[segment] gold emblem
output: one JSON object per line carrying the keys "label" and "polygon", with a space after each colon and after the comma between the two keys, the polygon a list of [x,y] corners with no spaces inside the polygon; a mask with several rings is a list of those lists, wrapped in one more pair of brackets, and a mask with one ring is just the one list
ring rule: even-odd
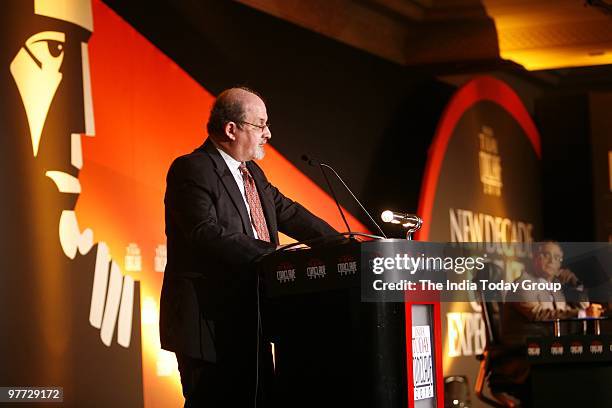
{"label": "gold emblem", "polygon": [[479,157],[480,179],[483,185],[483,190],[484,194],[500,197],[503,185],[502,180],[502,175],[501,158],[499,155],[498,144],[493,134],[493,130],[489,127],[483,126],[481,131],[478,135],[479,139]]}

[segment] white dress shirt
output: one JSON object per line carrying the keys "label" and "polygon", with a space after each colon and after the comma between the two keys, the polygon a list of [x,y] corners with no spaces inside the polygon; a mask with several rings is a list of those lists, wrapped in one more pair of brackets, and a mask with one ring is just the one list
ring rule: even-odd
{"label": "white dress shirt", "polygon": [[250,208],[245,194],[245,190],[243,177],[239,167],[242,163],[242,162],[236,160],[224,151],[217,147],[217,149],[226,163],[229,169],[235,180],[240,191],[247,210],[247,213],[249,218],[249,222],[252,228],[255,238],[258,239],[258,235],[252,223]]}

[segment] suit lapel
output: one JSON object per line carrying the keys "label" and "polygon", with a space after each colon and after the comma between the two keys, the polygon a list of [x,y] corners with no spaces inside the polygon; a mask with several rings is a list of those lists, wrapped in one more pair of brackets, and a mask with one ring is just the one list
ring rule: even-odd
{"label": "suit lapel", "polygon": [[251,226],[245,203],[241,193],[231,172],[215,146],[210,140],[207,140],[201,148],[207,152],[215,165],[215,170],[219,177],[241,218],[244,229],[247,235],[254,238],[253,229]]}
{"label": "suit lapel", "polygon": [[254,180],[260,199],[260,200],[272,242],[278,245],[279,241],[278,237],[275,211],[274,204],[264,193],[264,181],[258,176],[259,172],[255,171],[253,163],[249,161],[246,164]]}

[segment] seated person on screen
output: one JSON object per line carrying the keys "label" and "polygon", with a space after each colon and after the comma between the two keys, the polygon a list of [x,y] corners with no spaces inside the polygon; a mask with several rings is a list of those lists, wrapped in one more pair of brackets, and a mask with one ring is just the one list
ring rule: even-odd
{"label": "seated person on screen", "polygon": [[[566,300],[563,290],[528,290],[519,285],[517,292],[508,295],[503,309],[502,324],[502,340],[504,344],[511,346],[524,345],[527,337],[543,335],[547,336],[552,334],[550,325],[534,323],[540,321],[577,317],[580,311],[589,307],[589,303],[570,304]],[[528,280],[532,282],[547,283],[559,282],[566,287],[575,288],[579,286],[579,281],[575,274],[568,269],[562,268],[563,252],[559,244],[551,241],[535,243],[532,265],[520,276],[516,282]]]}
{"label": "seated person on screen", "polygon": [[[508,351],[504,357],[492,363],[492,377],[489,381],[497,381],[504,384],[507,391],[520,399],[524,406],[529,406],[530,394],[528,378],[530,369],[525,350],[527,337],[548,336],[552,335],[552,325],[537,322],[561,318],[577,317],[580,311],[589,307],[589,302],[584,302],[574,305],[567,302],[563,290],[528,290],[519,285],[517,292],[507,294],[502,313],[501,342]],[[575,274],[568,269],[561,268],[563,257],[563,252],[559,244],[551,241],[535,243],[532,263],[515,282],[526,281],[546,283],[559,282],[566,288],[579,286],[579,281]]]}

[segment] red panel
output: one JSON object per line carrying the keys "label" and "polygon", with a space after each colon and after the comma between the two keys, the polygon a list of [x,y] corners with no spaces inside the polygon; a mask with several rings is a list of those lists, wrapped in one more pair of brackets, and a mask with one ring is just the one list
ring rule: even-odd
{"label": "red panel", "polygon": [[[421,229],[416,235],[417,239],[425,241],[429,238],[429,225],[427,221],[431,218],[440,171],[450,138],[458,122],[466,111],[480,101],[490,101],[499,105],[512,115],[528,137],[537,156],[541,158],[541,149],[539,133],[530,116],[517,94],[505,83],[495,78],[487,76],[482,76],[474,79],[465,84],[453,97],[444,111],[428,153],[429,157],[427,163],[423,179],[418,210],[418,214],[425,220]],[[439,303],[433,303],[436,373],[436,386],[439,408],[444,407],[444,390],[443,373],[441,312]],[[407,352],[409,365],[409,402],[413,399],[412,378],[412,357],[409,331],[411,327],[411,303],[406,303]]]}
{"label": "red panel", "polygon": [[[413,405],[414,398],[413,381],[413,366],[412,343],[412,307],[413,303],[409,302],[406,299],[405,303],[405,325],[406,347],[406,360],[407,376],[408,398],[408,402],[407,406],[409,407]],[[405,292],[406,297],[408,292]]]}
{"label": "red panel", "polygon": [[432,312],[433,318],[433,347],[436,377],[435,382],[435,389],[437,401],[437,408],[444,408],[444,389],[442,351],[441,338],[442,340],[441,323],[441,310],[439,301],[435,303],[427,302],[410,302],[408,299],[408,292],[405,292],[405,320],[407,372],[408,402],[408,407],[412,406],[414,399],[413,379],[412,346],[411,342],[412,336],[412,305],[431,305],[433,308]]}

